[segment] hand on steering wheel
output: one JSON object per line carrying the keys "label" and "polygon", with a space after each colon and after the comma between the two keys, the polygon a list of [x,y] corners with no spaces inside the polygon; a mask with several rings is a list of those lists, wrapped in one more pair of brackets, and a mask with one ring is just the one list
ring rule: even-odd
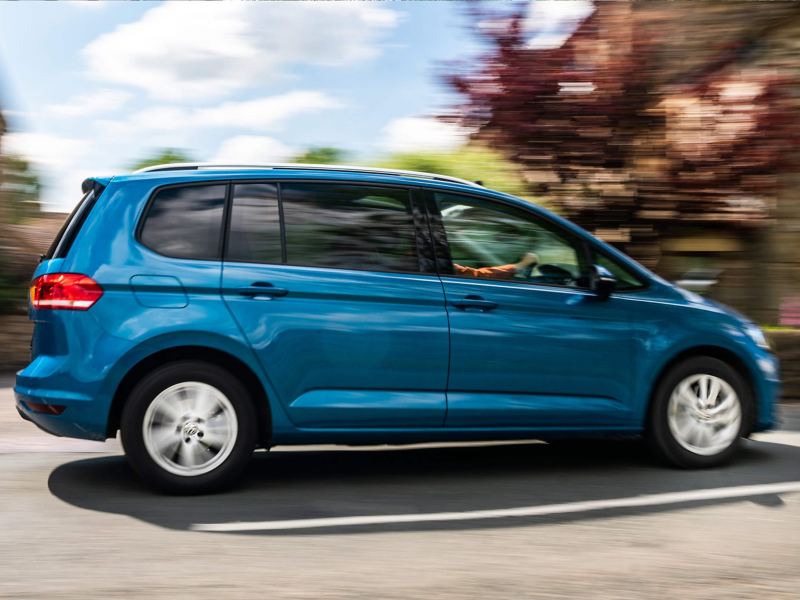
{"label": "hand on steering wheel", "polygon": [[515,266],[517,274],[525,278],[529,278],[533,269],[539,262],[539,256],[532,252],[527,252]]}

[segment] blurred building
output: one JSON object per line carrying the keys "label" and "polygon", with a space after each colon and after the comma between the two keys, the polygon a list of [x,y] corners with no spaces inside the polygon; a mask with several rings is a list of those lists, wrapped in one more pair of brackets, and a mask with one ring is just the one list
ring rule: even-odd
{"label": "blurred building", "polygon": [[[655,221],[664,219],[657,268],[672,279],[692,279],[695,272],[698,279],[717,280],[708,294],[741,309],[761,322],[800,326],[796,307],[800,302],[800,163],[797,146],[800,123],[800,6],[794,3],[658,3],[631,4],[633,22],[644,35],[655,34],[654,27],[671,34],[659,37],[654,71],[662,98],[652,106],[652,115],[663,131],[654,132],[663,142],[663,166],[669,176],[653,178],[657,185],[648,186],[643,176],[639,188],[643,212]],[[658,181],[671,181],[668,191],[658,186]],[[680,205],[675,218],[671,214]]]}
{"label": "blurred building", "polygon": [[67,213],[49,212],[42,212],[35,217],[19,224],[10,224],[6,223],[3,227],[3,239],[0,243],[0,250],[4,255],[4,264],[8,274],[15,278],[22,278],[27,279],[33,272],[40,256],[46,252],[67,217]]}
{"label": "blurred building", "polygon": [[478,137],[503,149],[525,169],[526,177],[538,195],[599,236],[615,244],[667,278],[681,281],[740,309],[762,322],[793,324],[800,302],[800,206],[794,198],[800,188],[800,164],[797,147],[800,125],[800,3],[705,2],[704,3],[650,2],[596,2],[594,11],[561,47],[542,49],[530,46],[524,12],[503,20],[483,15],[479,31],[493,49],[465,74],[450,76],[453,86],[467,98],[455,111],[464,124],[479,129]]}
{"label": "blurred building", "polygon": [[[763,322],[800,325],[796,307],[800,299],[800,204],[795,200],[800,187],[800,167],[796,147],[800,110],[800,6],[793,3],[718,2],[700,3],[649,2],[645,3],[598,3],[596,12],[582,24],[566,45],[573,56],[570,74],[578,79],[613,79],[623,67],[630,79],[618,93],[634,96],[629,113],[610,125],[617,129],[604,136],[603,125],[590,122],[576,134],[585,141],[571,149],[591,191],[600,196],[600,202],[570,206],[571,198],[564,200],[567,207],[605,239],[620,245],[666,277],[732,305]],[[619,166],[609,166],[608,156],[620,155]]]}

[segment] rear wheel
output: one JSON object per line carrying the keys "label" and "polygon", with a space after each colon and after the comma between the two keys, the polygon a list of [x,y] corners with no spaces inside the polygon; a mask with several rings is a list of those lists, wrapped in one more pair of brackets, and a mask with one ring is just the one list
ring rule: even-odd
{"label": "rear wheel", "polygon": [[736,452],[752,408],[752,396],[746,381],[733,367],[722,361],[709,357],[697,357],[686,360],[674,367],[662,380],[656,392],[650,414],[647,436],[651,446],[657,454],[674,465],[686,468],[699,468],[715,466],[726,461]]}
{"label": "rear wheel", "polygon": [[132,390],[124,408],[121,421],[121,439],[128,459],[133,468],[147,483],[167,492],[187,494],[218,491],[236,482],[249,460],[255,446],[257,417],[248,390],[228,372],[214,365],[197,361],[181,361],[162,366],[145,377]]}

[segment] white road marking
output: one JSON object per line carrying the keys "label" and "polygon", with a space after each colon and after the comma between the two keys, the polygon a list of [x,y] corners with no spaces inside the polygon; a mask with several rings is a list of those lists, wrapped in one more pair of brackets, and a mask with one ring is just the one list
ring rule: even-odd
{"label": "white road marking", "polygon": [[195,524],[190,527],[194,531],[220,532],[269,531],[391,524],[481,520],[504,518],[544,516],[623,508],[642,507],[720,499],[728,499],[794,492],[800,492],[800,480],[776,483],[726,487],[663,493],[629,497],[512,508],[453,512],[338,517],[249,522]]}

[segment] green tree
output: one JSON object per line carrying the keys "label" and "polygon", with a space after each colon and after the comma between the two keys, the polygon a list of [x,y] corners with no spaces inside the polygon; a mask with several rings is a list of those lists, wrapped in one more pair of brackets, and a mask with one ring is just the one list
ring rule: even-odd
{"label": "green tree", "polygon": [[528,190],[521,169],[501,154],[474,142],[448,153],[419,152],[415,153],[404,153],[392,155],[378,162],[376,166],[399,169],[437,173],[480,182],[487,187],[522,197],[528,196]]}
{"label": "green tree", "polygon": [[340,164],[344,163],[347,156],[347,152],[341,149],[333,147],[311,147],[304,152],[292,158],[292,162],[311,164]]}
{"label": "green tree", "polygon": [[193,158],[183,150],[171,148],[157,150],[152,156],[147,157],[135,162],[130,166],[131,170],[136,170],[161,164],[194,162]]}
{"label": "green tree", "polygon": [[27,161],[17,156],[8,155],[3,157],[0,166],[2,170],[0,190],[3,205],[2,220],[8,223],[20,223],[36,215],[40,209],[39,198],[41,186],[38,176]]}

